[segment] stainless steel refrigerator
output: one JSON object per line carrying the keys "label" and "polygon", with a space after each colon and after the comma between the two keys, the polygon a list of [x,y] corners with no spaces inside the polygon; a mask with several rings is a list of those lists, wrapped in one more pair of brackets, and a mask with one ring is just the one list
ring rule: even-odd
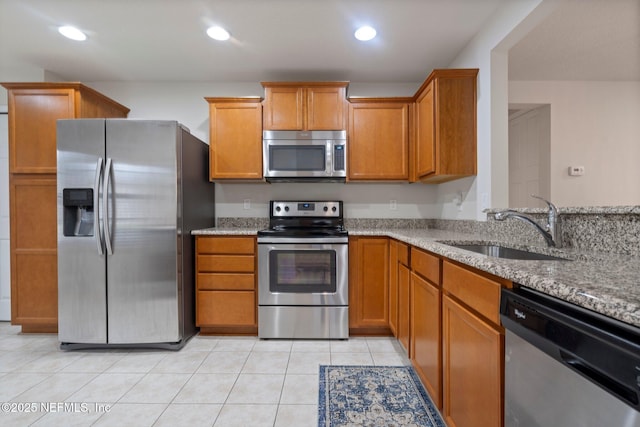
{"label": "stainless steel refrigerator", "polygon": [[195,319],[194,241],[190,231],[214,226],[214,184],[208,181],[208,146],[175,121],[111,119],[58,120],[57,127],[58,268],[58,297],[59,339],[62,349],[111,346],[147,346],[178,349],[196,332]]}

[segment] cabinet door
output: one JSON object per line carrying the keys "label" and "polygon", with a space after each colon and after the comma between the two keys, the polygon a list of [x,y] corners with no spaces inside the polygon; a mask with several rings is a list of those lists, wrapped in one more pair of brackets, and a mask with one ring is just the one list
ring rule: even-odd
{"label": "cabinet door", "polygon": [[436,153],[434,103],[434,81],[431,81],[419,96],[416,102],[416,173],[418,178],[424,177],[428,175],[436,172]]}
{"label": "cabinet door", "polygon": [[476,85],[477,69],[449,69],[447,70],[434,70],[418,93],[415,105],[416,126],[415,153],[415,179],[426,182],[437,183],[444,182],[476,174]]}
{"label": "cabinet door", "polygon": [[56,178],[31,178],[13,177],[10,188],[11,242],[11,282],[12,324],[23,324],[23,332],[57,332],[57,326],[57,219]]}
{"label": "cabinet door", "polygon": [[345,110],[346,106],[345,97],[345,87],[308,87],[306,90],[306,101],[307,105],[306,120],[306,129],[311,130],[342,130],[346,129],[345,120]]}
{"label": "cabinet door", "polygon": [[503,369],[504,339],[500,332],[445,294],[443,298],[443,363],[444,377],[443,398],[444,402],[443,415],[448,426],[453,427],[499,427],[503,425],[502,407],[503,385]]}
{"label": "cabinet door", "polygon": [[388,258],[388,238],[378,238],[358,237],[351,238],[349,243],[350,305],[349,311],[350,321],[350,328],[361,328],[363,333],[388,333],[389,329],[388,320]]}
{"label": "cabinet door", "polygon": [[393,335],[398,337],[397,332],[398,313],[399,309],[398,302],[398,252],[397,250],[398,242],[392,239],[389,243],[389,296],[388,294],[389,307],[388,311],[389,315],[389,326]]}
{"label": "cabinet door", "polygon": [[349,139],[348,172],[350,180],[409,180],[409,104],[405,102],[394,103],[390,102],[372,102],[362,103],[358,102],[349,104]]}
{"label": "cabinet door", "polygon": [[300,87],[279,86],[265,87],[264,120],[264,130],[304,130],[304,88]]}
{"label": "cabinet door", "polygon": [[210,179],[261,179],[263,175],[262,156],[262,109],[259,99],[252,99],[246,102],[210,102]]}
{"label": "cabinet door", "polygon": [[438,288],[413,272],[411,278],[411,308],[411,358],[413,365],[437,407],[442,410],[442,367],[441,344],[441,293]]}
{"label": "cabinet door", "polygon": [[41,89],[12,89],[8,91],[9,99],[9,141],[10,173],[56,173],[56,127],[58,119],[66,119],[75,117],[73,89],[57,89],[43,88]]}
{"label": "cabinet door", "polygon": [[410,271],[408,267],[402,264],[399,264],[398,271],[398,329],[397,336],[400,343],[405,349],[409,356],[411,347],[410,340],[410,315],[411,311],[410,302]]}

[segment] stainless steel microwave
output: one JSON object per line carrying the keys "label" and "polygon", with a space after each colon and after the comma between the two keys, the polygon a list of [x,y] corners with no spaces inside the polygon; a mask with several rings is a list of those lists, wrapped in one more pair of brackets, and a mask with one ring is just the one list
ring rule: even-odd
{"label": "stainless steel microwave", "polygon": [[321,181],[344,182],[346,178],[347,155],[346,150],[346,131],[263,131],[263,156],[264,176],[267,181],[286,181],[290,182],[303,181]]}

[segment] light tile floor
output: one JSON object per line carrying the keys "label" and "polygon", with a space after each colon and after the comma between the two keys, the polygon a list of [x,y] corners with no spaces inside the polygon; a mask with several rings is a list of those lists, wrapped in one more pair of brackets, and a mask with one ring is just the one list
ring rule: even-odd
{"label": "light tile floor", "polygon": [[59,351],[56,335],[21,334],[19,327],[0,321],[0,401],[3,405],[0,414],[0,426],[173,426],[258,427],[263,426],[292,427],[317,426],[319,364],[348,365],[405,365],[410,363],[394,338],[354,338],[344,341],[320,341],[260,340],[254,337],[195,337],[179,352],[156,350],[103,350]]}

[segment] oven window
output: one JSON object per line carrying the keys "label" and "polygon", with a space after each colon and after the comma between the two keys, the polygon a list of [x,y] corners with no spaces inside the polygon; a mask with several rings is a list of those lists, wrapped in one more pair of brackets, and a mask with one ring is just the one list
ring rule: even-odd
{"label": "oven window", "polygon": [[271,292],[303,293],[321,293],[325,292],[336,293],[336,252],[332,250],[314,250],[310,251],[292,250],[272,250],[270,254],[269,265],[270,276],[269,285]]}
{"label": "oven window", "polygon": [[325,171],[326,167],[325,155],[326,151],[326,147],[322,145],[306,145],[302,146],[288,145],[274,145],[269,147],[269,170],[276,171]]}

